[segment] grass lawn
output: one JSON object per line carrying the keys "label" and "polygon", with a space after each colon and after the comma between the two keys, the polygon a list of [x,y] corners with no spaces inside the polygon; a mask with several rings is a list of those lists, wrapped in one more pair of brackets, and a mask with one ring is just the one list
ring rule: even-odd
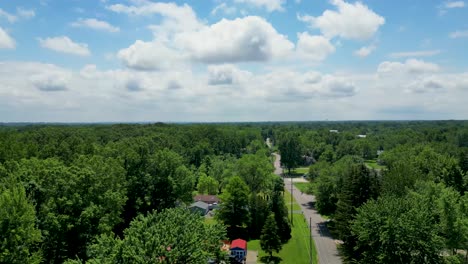
{"label": "grass lawn", "polygon": [[300,190],[302,192],[308,194],[312,194],[310,188],[310,183],[308,182],[298,182],[294,183],[294,186]]}
{"label": "grass lawn", "polygon": [[291,206],[293,207],[292,210],[295,211],[300,211],[301,209],[300,205],[299,205],[294,199],[292,204],[291,202],[291,196],[290,192],[285,189],[284,195],[284,199],[286,206],[288,210],[288,212],[289,214],[291,210]]}
{"label": "grass lawn", "polygon": [[293,170],[292,169],[292,174],[293,172],[299,174],[304,174],[309,172],[309,167],[300,167],[298,168],[297,168]]}
{"label": "grass lawn", "polygon": [[365,163],[365,165],[371,168],[379,170],[386,169],[386,166],[379,165],[376,160],[366,160]]}
{"label": "grass lawn", "polygon": [[[310,240],[310,232],[306,220],[302,214],[295,214],[293,218],[292,237],[288,243],[284,245],[282,249],[278,254],[274,254],[282,259],[281,263],[292,264],[309,264]],[[258,262],[262,256],[267,256],[267,254],[261,250],[260,244],[260,240],[252,240],[248,242],[248,250],[253,250],[258,251]],[[318,263],[317,259],[317,255],[314,242],[312,239],[312,260],[314,264]],[[290,196],[288,192],[285,193],[285,198]],[[294,201],[295,205],[293,205],[293,208],[299,205]],[[289,198],[284,201],[288,203]]]}

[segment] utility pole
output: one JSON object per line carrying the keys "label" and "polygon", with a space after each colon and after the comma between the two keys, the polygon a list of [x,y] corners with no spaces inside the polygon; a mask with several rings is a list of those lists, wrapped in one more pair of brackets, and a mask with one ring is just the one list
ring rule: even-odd
{"label": "utility pole", "polygon": [[310,260],[309,263],[312,264],[312,232],[311,217],[309,219],[310,233],[309,240],[310,244],[309,242],[310,248],[309,246],[310,250],[309,256]]}
{"label": "utility pole", "polygon": [[291,226],[295,225],[293,223],[293,184],[291,175],[289,173],[289,176],[291,180],[290,184],[291,186],[291,199],[290,203],[291,211]]}

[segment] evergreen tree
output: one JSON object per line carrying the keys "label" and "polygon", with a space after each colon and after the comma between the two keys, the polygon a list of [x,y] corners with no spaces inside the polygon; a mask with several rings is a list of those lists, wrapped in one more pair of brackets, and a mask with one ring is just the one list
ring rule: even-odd
{"label": "evergreen tree", "polygon": [[345,254],[351,257],[360,253],[353,250],[356,239],[351,232],[350,228],[351,222],[354,218],[357,208],[363,204],[368,200],[372,198],[376,198],[378,194],[378,184],[376,176],[367,169],[364,164],[355,164],[350,167],[348,172],[344,177],[341,190],[338,196],[337,208],[335,216],[337,230],[340,239],[342,239],[344,243],[343,247]]}
{"label": "evergreen tree", "polygon": [[261,195],[257,194],[251,194],[249,204],[250,219],[248,227],[249,233],[250,238],[255,239],[259,238],[264,225],[269,213],[271,212],[269,209],[267,201]]}
{"label": "evergreen tree", "polygon": [[275,219],[273,214],[270,214],[268,217],[262,230],[262,233],[260,239],[260,244],[263,251],[267,252],[271,258],[274,251],[278,253],[281,249],[282,247],[282,243],[279,236],[278,235],[278,228],[277,228]]}
{"label": "evergreen tree", "polygon": [[280,239],[283,244],[287,243],[291,237],[291,226],[288,219],[288,215],[287,208],[284,202],[284,197],[283,199],[282,193],[284,190],[284,185],[283,181],[279,178],[277,178],[271,198],[270,203],[271,212],[273,212],[276,223],[278,230]]}

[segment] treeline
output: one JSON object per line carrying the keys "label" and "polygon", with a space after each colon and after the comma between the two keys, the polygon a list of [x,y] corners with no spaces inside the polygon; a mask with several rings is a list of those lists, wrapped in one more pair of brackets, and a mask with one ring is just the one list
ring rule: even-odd
{"label": "treeline", "polygon": [[[332,218],[330,225],[336,236],[344,242],[340,249],[347,263],[467,263],[468,236],[468,122],[458,121],[439,121],[437,122],[362,122],[320,124],[320,128],[314,128],[314,124],[298,124],[273,130],[273,135],[279,138],[283,135],[291,135],[301,142],[300,151],[302,155],[297,164],[304,161],[305,156],[313,159],[308,176],[311,182],[310,188],[317,198],[316,207],[319,212]],[[370,159],[379,164],[379,169],[373,169],[368,163]]]}
{"label": "treeline", "polygon": [[[203,218],[195,216],[187,216],[185,211],[172,209],[192,202],[193,192],[221,194],[224,201],[229,201],[229,192],[223,192],[235,178],[247,187],[246,204],[258,203],[273,208],[267,200],[274,192],[274,180],[268,151],[265,148],[261,127],[249,125],[177,125],[155,124],[151,125],[104,125],[0,127],[0,263],[61,263],[68,261],[99,263],[142,263],[167,261],[171,263],[203,263],[210,259],[218,259],[220,240],[226,238],[226,229],[223,225],[210,226],[204,223]],[[259,231],[252,225],[262,225],[265,217],[249,211],[241,222],[230,223],[234,226],[255,230],[254,235],[259,236]],[[158,248],[151,248],[146,242]]]}

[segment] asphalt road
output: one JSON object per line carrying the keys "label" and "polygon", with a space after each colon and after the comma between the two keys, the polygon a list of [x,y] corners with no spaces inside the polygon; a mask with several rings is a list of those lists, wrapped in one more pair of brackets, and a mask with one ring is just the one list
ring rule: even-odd
{"label": "asphalt road", "polygon": [[[293,186],[293,196],[301,207],[302,210],[307,221],[311,218],[312,226],[313,227],[311,232],[313,237],[318,254],[318,264],[341,264],[342,261],[338,254],[336,241],[331,236],[326,226],[325,221],[312,206],[315,202],[315,197],[312,195],[302,194],[297,188]],[[280,175],[281,177],[282,171],[280,164],[280,155],[275,154],[276,157],[275,162],[275,174]],[[284,178],[285,186],[288,190],[291,190],[291,178]]]}

